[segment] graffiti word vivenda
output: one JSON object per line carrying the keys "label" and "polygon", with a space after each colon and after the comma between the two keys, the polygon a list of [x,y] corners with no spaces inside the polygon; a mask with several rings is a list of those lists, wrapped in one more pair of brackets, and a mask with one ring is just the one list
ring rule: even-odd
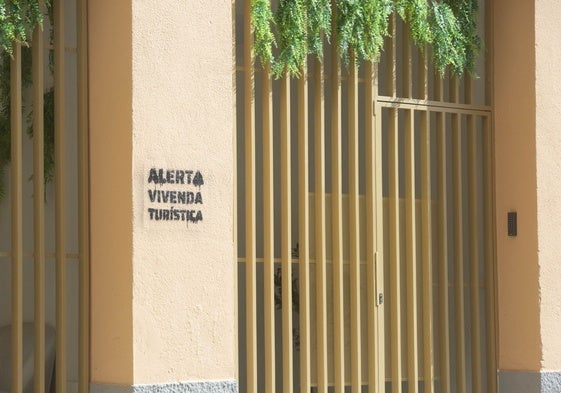
{"label": "graffiti word vivenda", "polygon": [[175,221],[198,223],[203,220],[203,215],[202,206],[204,202],[202,187],[204,184],[204,179],[202,174],[199,170],[179,169],[151,168],[147,174],[146,186],[147,194],[145,200],[147,204],[147,218],[151,221]]}

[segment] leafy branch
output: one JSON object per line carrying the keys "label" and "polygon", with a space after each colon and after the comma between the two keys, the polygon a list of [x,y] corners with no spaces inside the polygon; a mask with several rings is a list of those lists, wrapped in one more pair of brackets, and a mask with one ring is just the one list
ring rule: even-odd
{"label": "leafy branch", "polygon": [[29,45],[30,40],[33,29],[38,25],[42,27],[43,16],[40,9],[39,4],[37,0],[0,0],[0,52],[6,52],[11,55],[14,42],[22,43],[25,47]]}
{"label": "leafy branch", "polygon": [[307,8],[305,0],[280,0],[278,9],[275,18],[276,25],[283,28],[278,29],[278,41],[280,53],[279,52],[278,61],[274,62],[273,69],[273,75],[279,76],[286,72],[295,76],[299,76],[308,53],[308,45],[307,30],[308,18],[306,12]]}
{"label": "leafy branch", "polygon": [[270,28],[270,24],[273,23],[273,15],[269,6],[269,0],[253,0],[251,4],[252,23],[252,27],[255,37],[255,42],[254,49],[257,57],[264,63],[269,62],[273,60],[272,49],[274,42],[274,36]]}
{"label": "leafy branch", "polygon": [[[324,39],[330,40],[331,25],[335,25],[336,33],[334,45],[343,60],[347,63],[351,56],[358,60],[373,61],[378,60],[384,44],[384,40],[389,34],[389,19],[396,12],[409,27],[412,40],[419,48],[424,49],[426,45],[432,46],[432,56],[436,69],[442,76],[449,67],[454,73],[461,75],[466,69],[472,75],[474,71],[476,58],[481,48],[481,41],[477,34],[477,24],[478,8],[477,0],[337,0],[333,3],[329,0],[280,0],[277,10],[272,11],[268,0],[252,0],[252,12],[251,19],[255,37],[254,42],[257,57],[263,63],[268,62],[273,64],[273,75],[278,78],[285,73],[296,78],[302,73],[308,55],[313,54],[322,60]],[[273,50],[278,45],[278,55],[274,57]]]}

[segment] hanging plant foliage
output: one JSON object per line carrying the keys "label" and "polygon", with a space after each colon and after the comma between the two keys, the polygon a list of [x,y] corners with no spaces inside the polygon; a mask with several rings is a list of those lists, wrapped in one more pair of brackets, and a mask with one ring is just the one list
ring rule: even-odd
{"label": "hanging plant foliage", "polygon": [[350,56],[353,56],[359,60],[369,60],[378,58],[383,47],[384,41],[384,37],[388,35],[388,29],[389,15],[392,13],[393,9],[391,0],[341,0],[337,2],[337,30],[338,50],[346,64]]}
{"label": "hanging plant foliage", "polygon": [[446,0],[446,2],[450,7],[455,15],[461,32],[462,44],[465,54],[465,68],[470,71],[474,71],[476,59],[481,49],[481,40],[477,33],[477,28],[478,6],[477,0]]}
{"label": "hanging plant foliage", "polygon": [[278,78],[285,72],[291,75],[299,76],[309,51],[308,50],[307,23],[307,7],[306,0],[280,0],[278,9],[275,15],[275,20],[278,32],[277,39],[279,50],[278,60],[273,65],[273,72]]}
{"label": "hanging plant foliage", "polygon": [[429,0],[400,0],[396,6],[396,11],[404,21],[408,24],[411,38],[418,47],[424,50],[425,45],[431,42],[431,26],[429,22],[430,9]]}
{"label": "hanging plant foliage", "polygon": [[273,15],[270,6],[269,0],[252,0],[251,5],[251,12],[252,16],[251,20],[252,28],[255,38],[254,48],[256,57],[264,64],[273,60],[272,48],[274,44],[274,37],[270,27],[273,22]]}
{"label": "hanging plant foliage", "polygon": [[429,20],[432,26],[432,37],[433,59],[436,70],[443,76],[447,67],[451,68],[454,73],[461,74],[466,63],[465,48],[463,44],[462,32],[453,12],[450,6],[443,2],[433,2],[432,7],[432,12]]}
{"label": "hanging plant foliage", "polygon": [[43,18],[37,0],[0,0],[0,52],[6,52],[11,55],[12,53],[12,46],[15,41],[27,46],[29,43],[32,32],[36,25],[42,25]]}
{"label": "hanging plant foliage", "polygon": [[321,58],[323,54],[323,47],[324,37],[329,38],[331,25],[331,13],[330,0],[280,0],[274,17],[279,53],[278,57],[273,62],[273,73],[277,78],[286,73],[292,76],[299,76],[305,65],[308,54],[314,54]]}
{"label": "hanging plant foliage", "polygon": [[331,26],[331,17],[332,17],[330,4],[330,0],[307,0],[307,31],[309,52],[316,55],[320,58],[323,56],[323,47],[324,37],[328,39],[330,38]]}
{"label": "hanging plant foliage", "polygon": [[[432,54],[435,68],[442,76],[448,68],[460,75],[466,70],[473,75],[476,59],[481,47],[481,41],[477,34],[478,0],[336,0],[333,5],[330,0],[280,0],[272,19],[269,0],[252,0],[260,6],[252,8],[252,22],[255,27],[255,49],[260,61],[273,63],[273,76],[280,77],[285,71],[289,76],[299,77],[309,54],[313,54],[322,59],[324,38],[328,38],[331,29],[332,13],[336,15],[335,25],[337,35],[334,39],[333,45],[345,62],[352,56],[359,60],[372,61],[378,60],[387,36],[390,16],[395,12],[408,24],[412,41],[422,50],[428,45],[432,45]],[[278,56],[274,57],[272,53],[272,46],[275,41],[275,35],[279,51]]]}

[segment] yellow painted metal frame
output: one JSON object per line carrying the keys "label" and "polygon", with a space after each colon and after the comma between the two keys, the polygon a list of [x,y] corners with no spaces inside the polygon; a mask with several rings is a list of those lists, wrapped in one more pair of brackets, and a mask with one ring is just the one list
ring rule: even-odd
{"label": "yellow painted metal frame", "polygon": [[11,178],[12,214],[12,303],[12,327],[11,334],[12,338],[11,359],[14,366],[12,370],[12,393],[22,393],[22,385],[23,337],[22,333],[23,319],[23,226],[22,199],[23,195],[22,186],[22,98],[21,84],[22,80],[21,67],[21,44],[14,44],[10,70],[11,76],[10,80],[11,92],[11,153],[12,169]]}
{"label": "yellow painted metal frame", "polygon": [[[34,258],[34,348],[34,393],[45,393],[45,263],[47,258],[56,259],[56,393],[67,392],[67,320],[66,265],[69,260],[77,260],[79,264],[79,338],[77,343],[79,356],[78,374],[78,388],[80,393],[89,392],[89,178],[87,36],[87,0],[77,0],[77,57],[78,99],[77,108],[78,126],[78,190],[79,254],[68,253],[66,249],[66,172],[65,83],[64,7],[62,0],[55,0],[54,5],[54,67],[55,123],[55,253],[45,253],[44,160],[44,117],[43,113],[45,84],[44,67],[44,52],[46,48],[42,28],[37,26],[33,32],[32,40],[33,160],[33,213],[34,225],[33,238],[34,252],[23,252],[22,200],[22,139],[23,135],[22,102],[21,45],[15,43],[13,58],[11,62],[11,134],[12,178],[11,191],[12,217],[12,251],[0,251],[0,257],[12,259],[12,365],[12,393],[22,393],[23,310],[23,258]],[[45,12],[45,1],[40,1],[39,6]]]}
{"label": "yellow painted metal frame", "polygon": [[90,376],[89,369],[90,347],[90,243],[89,230],[90,226],[89,213],[89,130],[88,95],[88,0],[77,0],[77,62],[78,90],[77,94],[78,102],[77,106],[78,152],[78,176],[79,182],[78,186],[79,236],[79,302],[80,306],[79,317],[79,350],[78,354],[79,374],[78,389],[79,393],[89,393]]}
{"label": "yellow painted metal frame", "polygon": [[[326,72],[323,63],[313,59],[313,73],[304,70],[293,92],[290,79],[284,75],[280,81],[280,141],[281,205],[280,221],[281,257],[274,258],[273,135],[273,96],[268,64],[264,66],[262,91],[263,149],[264,258],[255,255],[255,202],[253,198],[255,175],[253,75],[254,71],[248,12],[250,1],[246,0],[244,65],[234,68],[245,75],[246,147],[246,256],[236,260],[246,266],[246,299],[248,392],[254,392],[257,386],[255,324],[255,264],[264,265],[265,392],[275,392],[274,263],[282,265],[282,305],[292,305],[292,264],[298,263],[300,283],[300,391],[309,391],[312,385],[323,393],[331,386],[335,392],[343,393],[347,384],[356,393],[366,381],[371,392],[385,392],[385,345],[391,346],[389,367],[393,393],[401,393],[403,380],[409,380],[408,392],[418,392],[418,382],[424,383],[424,392],[433,393],[437,382],[443,393],[468,390],[496,392],[495,279],[492,187],[493,183],[492,84],[492,65],[486,65],[487,100],[483,105],[473,105],[473,81],[468,77],[430,78],[426,52],[412,48],[408,39],[409,31],[393,17],[390,21],[390,32],[402,34],[400,50],[402,81],[398,84],[397,39],[388,38],[385,53],[385,95],[378,95],[378,64],[365,62],[360,78],[351,55],[347,77],[342,77],[340,57],[335,49],[330,52],[330,73]],[[297,108],[298,182],[298,259],[292,257],[291,248],[291,108]],[[485,255],[486,298],[485,309],[487,340],[491,349],[486,356],[487,386],[483,388],[479,304],[480,272],[475,251],[482,247]],[[282,307],[283,392],[293,392],[292,313],[289,307]],[[382,112],[387,113],[388,145],[388,250],[383,250],[382,189]],[[328,107],[330,128],[331,236],[326,235],[326,211],[325,112]],[[370,246],[366,248],[367,314],[361,313],[361,277],[360,244],[363,234]],[[363,161],[365,166],[366,234],[361,233],[359,222],[359,171]],[[359,113],[359,82],[364,86],[365,157],[362,162],[358,135]],[[384,309],[384,251],[389,262],[390,303],[388,312],[390,331],[386,340]],[[346,83],[348,172],[343,174],[343,113],[342,82]],[[314,162],[309,161],[308,116],[314,119]],[[487,48],[492,34],[492,1],[486,2]],[[311,382],[310,338],[315,337],[316,380]],[[315,293],[310,293],[311,251],[315,254]],[[484,222],[478,223],[478,187],[482,187]],[[431,127],[436,131],[436,161],[431,159]],[[482,150],[483,162],[482,181],[477,172],[477,149]],[[343,203],[343,176],[348,178],[348,206]],[[310,309],[315,307],[316,331],[310,331]],[[311,164],[315,181],[313,197],[308,191]],[[477,147],[477,121],[482,121],[482,145]],[[328,311],[327,286],[332,287],[333,309]],[[484,244],[480,246],[477,232],[480,225],[485,229]],[[350,359],[345,359],[345,337],[350,337]],[[329,250],[331,254],[332,282],[327,282]],[[453,247],[453,263],[448,266],[449,239]],[[368,318],[366,338],[361,329],[361,318]],[[345,292],[345,268],[349,271],[349,294]],[[416,176],[420,176],[420,198],[415,195]],[[468,193],[464,194],[463,172],[468,174]],[[308,98],[308,82],[314,83],[313,98]],[[404,172],[405,190],[400,190],[400,170]],[[470,322],[469,349],[466,331],[466,314]],[[400,152],[400,127],[403,127],[404,149]],[[455,304],[454,319],[449,318],[450,301]],[[454,269],[454,284],[449,283],[448,269]],[[330,101],[325,103],[325,85],[330,88]],[[314,222],[308,221],[312,197]],[[367,359],[367,376],[363,374],[363,359]],[[452,215],[446,209],[450,203],[456,208]],[[465,209],[469,222],[467,226],[462,223]],[[333,318],[330,329],[326,318],[329,312]],[[433,283],[433,269],[437,270],[437,284]],[[467,294],[469,290],[469,308],[464,311]],[[471,365],[466,360],[468,350],[472,354]],[[343,258],[347,245],[349,253],[348,261]],[[487,53],[487,63],[492,63],[492,53]],[[453,354],[450,339],[455,341]],[[436,340],[441,344],[433,351]],[[348,228],[342,224],[348,217]],[[333,25],[332,36],[338,33]],[[420,143],[416,149],[416,134]],[[312,229],[316,238],[310,239]]]}

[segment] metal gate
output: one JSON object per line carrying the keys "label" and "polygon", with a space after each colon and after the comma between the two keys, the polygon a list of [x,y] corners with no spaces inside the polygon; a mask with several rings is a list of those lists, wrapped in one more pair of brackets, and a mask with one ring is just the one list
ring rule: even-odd
{"label": "metal gate", "polygon": [[89,391],[89,273],[88,192],[87,77],[86,0],[66,1],[54,0],[47,10],[45,1],[38,2],[44,17],[43,27],[35,27],[30,45],[14,44],[12,58],[2,53],[2,79],[10,81],[7,90],[10,111],[1,111],[9,125],[0,136],[10,138],[10,157],[1,181],[7,181],[6,194],[0,201],[0,347],[1,374],[0,391],[27,393]]}
{"label": "metal gate", "polygon": [[[437,76],[421,50],[411,47],[407,27],[395,16],[391,22],[392,38],[388,39],[380,62],[343,66],[327,44],[323,62],[310,58],[301,79],[270,80],[267,68],[254,65],[248,1],[236,3],[237,121],[237,193],[239,380],[242,392],[496,392],[492,168],[492,112],[490,104],[491,64],[489,45],[477,69],[480,78]],[[490,7],[481,5],[481,36],[490,36]]]}

